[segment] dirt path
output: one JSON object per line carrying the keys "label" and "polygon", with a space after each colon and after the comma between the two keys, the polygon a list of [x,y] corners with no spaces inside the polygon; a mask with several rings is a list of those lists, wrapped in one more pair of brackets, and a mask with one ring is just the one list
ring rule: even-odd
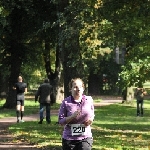
{"label": "dirt path", "polygon": [[[10,150],[44,150],[41,148],[37,148],[37,146],[36,145],[32,145],[26,141],[22,139],[21,142],[19,139],[16,143],[15,140],[14,142],[15,136],[10,133],[9,132],[8,127],[11,125],[16,123],[16,117],[9,117],[1,119],[0,120],[0,150],[7,150],[5,149]],[[29,116],[25,116],[24,119],[24,121],[35,121],[39,119],[39,114],[37,113],[38,114],[33,114]],[[52,110],[51,113],[51,115],[56,115],[58,114],[58,110]]]}
{"label": "dirt path", "polygon": [[[16,123],[16,117],[10,117],[8,118],[0,119],[0,150],[7,150],[5,149],[10,150],[44,150],[41,148],[37,148],[36,145],[32,145],[28,143],[28,142],[24,140],[20,141],[20,139],[18,142],[14,142],[14,138],[16,137],[10,133],[9,132],[8,127],[13,124]],[[119,103],[123,100],[119,99],[115,100],[116,99],[108,100],[106,99],[104,100],[99,103],[95,103],[94,105],[98,107],[99,106],[104,106],[116,103]],[[39,113],[31,115],[30,116],[26,116],[24,117],[24,121],[34,121],[32,120],[36,121],[39,117]],[[51,115],[56,115],[58,114],[58,110],[52,110],[51,113]]]}

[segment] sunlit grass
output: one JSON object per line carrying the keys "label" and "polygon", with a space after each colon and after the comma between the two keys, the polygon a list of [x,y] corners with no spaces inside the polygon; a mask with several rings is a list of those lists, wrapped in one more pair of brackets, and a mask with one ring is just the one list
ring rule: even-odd
{"label": "sunlit grass", "polygon": [[136,117],[136,105],[135,100],[132,105],[127,104],[123,104],[113,105],[102,107],[96,110],[96,117],[95,121],[93,125],[93,134],[95,138],[95,145],[93,145],[96,149],[98,143],[102,143],[99,145],[99,149],[105,148],[109,149],[122,150],[139,149],[144,150],[148,150],[148,146],[150,145],[150,135],[149,128],[150,116],[149,111],[150,105],[149,101],[145,101],[144,108],[145,106],[144,113],[144,117]]}
{"label": "sunlit grass", "polygon": [[53,147],[58,148],[62,147],[61,146],[61,139],[62,127],[57,124],[56,125],[57,120],[57,116],[52,116],[51,119],[52,119],[52,123],[50,125],[45,123],[47,122],[45,121],[44,120],[43,124],[39,124],[35,121],[26,122],[18,124],[15,124],[13,125],[9,128],[10,130],[16,137],[14,141],[16,141],[16,143],[18,139],[26,139],[31,143],[37,145],[39,147],[43,147],[47,146],[53,148]]}
{"label": "sunlit grass", "polygon": [[98,103],[102,101],[102,99],[96,99],[95,98],[94,103]]}
{"label": "sunlit grass", "polygon": [[[93,138],[94,138],[93,149],[91,150],[149,150],[150,142],[150,133],[149,129],[150,117],[149,109],[150,111],[150,103],[149,101],[145,101],[144,106],[144,117],[136,117],[136,105],[135,100],[132,105],[130,104],[115,104],[107,106],[100,107],[96,107],[95,110],[95,119],[92,126]],[[49,147],[49,149],[61,150],[61,141],[62,127],[56,124],[57,120],[57,116],[52,116],[52,124],[48,125],[44,122],[44,124],[40,125],[35,122],[36,121],[31,122],[27,122],[20,124],[15,124],[10,127],[10,131],[15,135],[16,135],[16,139],[20,139],[23,138],[29,141],[30,141],[30,143],[38,145],[38,147],[42,147],[44,146]]]}
{"label": "sunlit grass", "polygon": [[[25,100],[25,102],[24,106],[25,110],[24,109],[25,113],[23,114],[27,115],[37,113],[39,110],[39,104],[37,101],[36,104],[34,100]],[[3,104],[4,106],[5,100],[0,100],[0,118],[8,117],[12,117],[16,116],[16,110],[14,109],[10,109],[2,108]],[[55,104],[50,108],[53,109],[59,109],[60,105],[61,104]]]}
{"label": "sunlit grass", "polygon": [[[39,104],[34,102],[33,100],[25,100],[25,105],[24,103],[25,107],[24,106],[25,110],[25,115],[27,115],[35,113],[38,111]],[[5,102],[5,100],[1,100],[0,103],[0,118],[8,117],[12,117],[16,116],[16,109],[14,108],[15,109],[10,109],[2,108],[2,107]]]}

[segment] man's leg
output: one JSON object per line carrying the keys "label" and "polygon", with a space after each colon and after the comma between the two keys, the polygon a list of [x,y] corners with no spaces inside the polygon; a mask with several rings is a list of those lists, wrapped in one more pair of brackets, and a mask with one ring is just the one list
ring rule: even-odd
{"label": "man's leg", "polygon": [[137,116],[141,115],[140,114],[139,101],[137,99]]}
{"label": "man's leg", "polygon": [[46,104],[46,120],[49,125],[51,123],[50,114],[50,104]]}
{"label": "man's leg", "polygon": [[25,122],[23,121],[24,109],[24,100],[22,100],[21,103],[21,110],[20,108],[21,114],[21,122]]}
{"label": "man's leg", "polygon": [[42,124],[43,119],[43,115],[44,107],[42,103],[40,103],[40,121],[37,123]]}
{"label": "man's leg", "polygon": [[19,100],[17,100],[16,103],[16,110],[17,122],[19,123],[20,112],[21,104]]}
{"label": "man's leg", "polygon": [[143,116],[143,100],[141,103],[141,116]]}

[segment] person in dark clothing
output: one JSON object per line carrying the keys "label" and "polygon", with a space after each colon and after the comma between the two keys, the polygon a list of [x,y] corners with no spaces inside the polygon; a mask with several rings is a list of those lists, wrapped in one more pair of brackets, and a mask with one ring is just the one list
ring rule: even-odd
{"label": "person in dark clothing", "polygon": [[[27,91],[27,84],[23,82],[23,80],[21,76],[18,77],[18,82],[16,83],[15,84],[13,87],[14,90],[16,90],[16,111],[17,119],[17,123],[21,122],[25,122],[23,121],[24,109],[24,103],[25,97],[24,93],[28,92]],[[21,119],[19,119],[20,113],[21,115]]]}
{"label": "person in dark clothing", "polygon": [[124,90],[123,88],[122,95],[122,105],[127,99],[127,88],[125,88]]}
{"label": "person in dark clothing", "polygon": [[147,93],[144,88],[136,88],[135,93],[137,104],[137,116],[143,116],[143,103],[144,97]]}
{"label": "person in dark clothing", "polygon": [[44,107],[46,107],[46,120],[49,125],[51,123],[50,114],[50,107],[53,101],[51,98],[52,96],[50,95],[53,95],[53,89],[52,85],[50,85],[49,79],[45,79],[43,84],[40,85],[36,93],[35,94],[35,102],[38,101],[39,101],[40,105],[40,121],[37,123],[42,124],[44,118],[43,114],[44,110]]}

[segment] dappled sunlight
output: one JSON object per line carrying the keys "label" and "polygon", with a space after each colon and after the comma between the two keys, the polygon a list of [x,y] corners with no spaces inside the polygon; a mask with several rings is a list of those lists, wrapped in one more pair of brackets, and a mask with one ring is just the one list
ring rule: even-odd
{"label": "dappled sunlight", "polygon": [[[92,130],[94,141],[92,150],[150,150],[149,148],[150,144],[150,136],[149,125],[150,121],[149,104],[145,100],[146,107],[144,110],[144,117],[136,117],[136,108],[135,106],[118,104],[114,104],[101,107],[96,107],[95,110],[95,117],[94,121],[92,125]],[[41,125],[34,121],[29,121],[22,124],[14,124],[10,127],[10,131],[15,135],[14,141],[19,142],[18,140],[21,139],[25,139],[31,143],[41,148],[57,149],[61,149],[61,139],[62,131],[63,127],[56,124],[57,120],[57,116],[52,116],[52,124],[49,125],[45,122]]]}
{"label": "dappled sunlight", "polygon": [[94,145],[96,150],[99,144],[100,145],[99,149],[104,149],[108,150],[112,149],[117,150],[136,150],[134,149],[143,150],[149,150],[150,142],[150,136],[149,127],[150,117],[149,106],[150,108],[149,102],[145,101],[144,107],[144,117],[137,117],[136,114],[136,105],[129,105],[115,104],[95,109],[95,120],[92,126],[93,136],[94,134]]}
{"label": "dappled sunlight", "polygon": [[[9,129],[14,133],[15,131],[15,137],[14,141],[18,142],[18,139],[30,139],[31,144],[34,144],[39,146],[37,147],[54,146],[60,146],[61,144],[61,137],[62,127],[59,126],[54,123],[56,122],[52,122],[52,124],[48,125],[49,124],[44,124],[40,125],[35,122],[31,121],[33,122],[24,122],[22,128],[22,124],[15,124],[11,127]],[[49,127],[49,131],[48,129]],[[57,133],[56,131],[57,129]],[[58,134],[59,133],[61,134]]]}
{"label": "dappled sunlight", "polygon": [[131,149],[136,149],[134,148],[143,149],[147,149],[150,142],[150,134],[147,133],[149,132],[139,132],[131,130],[112,130],[104,128],[105,129],[96,126],[92,126],[93,133],[94,137],[94,145],[100,145],[102,149],[103,148],[106,147],[108,148],[109,147],[117,150],[119,148],[124,149],[122,148]]}

